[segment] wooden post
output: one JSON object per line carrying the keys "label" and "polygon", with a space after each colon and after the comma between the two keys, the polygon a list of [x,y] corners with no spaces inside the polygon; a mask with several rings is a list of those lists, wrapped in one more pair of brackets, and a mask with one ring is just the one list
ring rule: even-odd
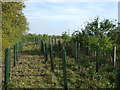
{"label": "wooden post", "polygon": [[5,77],[4,81],[5,79],[4,83],[7,84],[9,83],[10,79],[10,48],[7,48],[5,51],[5,75],[4,79]]}
{"label": "wooden post", "polygon": [[116,46],[113,46],[113,65],[115,68],[116,64]]}
{"label": "wooden post", "polygon": [[53,55],[53,51],[51,43],[49,46],[50,54],[51,67],[51,71],[52,69],[54,72],[54,68]]}
{"label": "wooden post", "polygon": [[66,59],[66,53],[65,48],[64,46],[62,52],[63,56],[62,54],[63,64],[63,75],[64,85],[64,89],[67,90],[68,88],[67,75],[66,66],[67,68]]}

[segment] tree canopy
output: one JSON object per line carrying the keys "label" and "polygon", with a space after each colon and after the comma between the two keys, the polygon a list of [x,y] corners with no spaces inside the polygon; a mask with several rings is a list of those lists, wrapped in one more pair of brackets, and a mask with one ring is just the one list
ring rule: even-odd
{"label": "tree canopy", "polygon": [[2,5],[2,34],[3,48],[7,48],[8,46],[13,44],[20,40],[21,39],[23,34],[29,29],[28,27],[28,23],[24,14],[22,11],[25,7],[24,3],[22,2],[3,2]]}
{"label": "tree canopy", "polygon": [[104,19],[103,21],[99,21],[99,18],[98,17],[96,18],[92,21],[91,22],[87,22],[87,23],[84,29],[81,29],[81,31],[78,30],[78,31],[73,32],[72,36],[72,40],[76,41],[80,43],[82,48],[84,48],[88,47],[94,50],[95,49],[97,44],[100,44],[101,48],[101,50],[104,50],[102,51],[106,50],[106,51],[112,47],[112,44],[119,44],[120,29],[111,21],[108,19]]}

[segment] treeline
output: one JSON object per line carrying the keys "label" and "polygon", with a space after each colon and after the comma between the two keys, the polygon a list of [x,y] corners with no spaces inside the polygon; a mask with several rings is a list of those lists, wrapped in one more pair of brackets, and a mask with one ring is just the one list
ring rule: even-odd
{"label": "treeline", "polygon": [[[112,88],[119,87],[119,79],[120,57],[120,29],[111,21],[107,19],[102,20],[104,21],[99,21],[99,18],[95,18],[92,22],[88,22],[84,28],[80,30],[73,32],[70,36],[68,32],[63,32],[61,36],[53,36],[45,34],[41,35],[40,33],[39,35],[31,34],[26,35],[27,39],[33,44],[34,43],[40,47],[39,52],[40,50],[39,54],[43,53],[46,63],[46,61],[50,61],[52,71],[53,70],[61,72],[55,75],[58,76],[60,81],[66,78],[67,75],[67,78],[64,84],[66,89],[67,84],[66,84],[68,79],[68,86],[69,87],[73,87],[82,88],[80,87],[95,88],[103,87]],[[63,59],[63,66],[61,67],[60,66],[62,65],[62,60],[61,60],[63,57],[65,60],[65,55],[66,57],[66,63]],[[56,66],[61,68],[57,70]],[[57,60],[56,57],[61,59]],[[63,69],[63,74],[61,70]],[[67,70],[67,74],[65,73]],[[51,53],[52,50],[52,55]],[[50,54],[50,59],[49,57]],[[64,69],[67,68],[66,70]]]}
{"label": "treeline", "polygon": [[28,23],[26,18],[23,12],[22,11],[25,7],[24,3],[22,2],[2,2],[2,45],[3,49],[10,47],[10,46],[15,44],[17,42],[21,41],[22,37],[23,39],[23,34],[29,29],[28,27]]}
{"label": "treeline", "polygon": [[113,46],[116,46],[117,48],[117,60],[120,60],[120,29],[114,22],[116,21],[110,21],[109,19],[105,19],[102,21],[100,21],[98,17],[96,18],[91,22],[88,22],[85,27],[86,28],[84,28],[80,31],[75,31],[72,35],[71,41],[80,43],[81,51],[82,51],[86,54],[90,54],[91,55],[97,52],[93,52],[96,50],[96,46],[99,45],[100,45],[100,56],[104,57],[105,58],[110,61],[112,61]]}
{"label": "treeline", "polygon": [[26,35],[26,37],[39,37],[45,41],[46,43],[50,43],[51,38],[54,43],[59,42],[57,41],[61,39],[62,42],[64,42],[64,46],[65,46],[68,53],[66,54],[70,54],[70,57],[72,52],[71,50],[72,45],[74,46],[75,43],[77,42],[77,43],[80,48],[81,56],[83,56],[85,58],[84,56],[88,55],[89,56],[93,56],[93,58],[96,54],[96,49],[99,44],[100,48],[100,56],[103,62],[104,61],[112,62],[113,49],[114,46],[117,47],[117,58],[116,58],[118,62],[120,59],[120,27],[119,29],[115,23],[114,22],[116,21],[110,21],[109,19],[105,19],[102,21],[100,21],[98,17],[96,18],[92,21],[91,22],[87,22],[86,26],[83,29],[79,30],[73,32],[71,36],[69,33],[70,32],[63,32],[62,35],[58,36],[54,36],[53,34],[53,36],[45,34],[41,35],[40,33],[39,35],[31,34]]}

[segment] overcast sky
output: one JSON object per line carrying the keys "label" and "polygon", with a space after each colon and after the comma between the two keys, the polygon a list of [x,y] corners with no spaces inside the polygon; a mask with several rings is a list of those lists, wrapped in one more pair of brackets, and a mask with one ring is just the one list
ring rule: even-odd
{"label": "overcast sky", "polygon": [[[107,2],[99,2],[96,0],[98,2],[93,2],[95,0],[90,0],[91,2],[88,2],[88,0],[85,1],[87,2],[79,2],[76,0],[73,3],[73,0],[69,2],[65,2],[65,0],[57,0],[60,2],[56,2],[53,0],[49,0],[49,2],[46,0],[46,2],[41,0],[41,1],[36,0],[33,2],[34,1],[25,2],[26,7],[24,10],[25,15],[29,23],[30,30],[29,32],[37,34],[42,34],[46,33],[52,35],[61,35],[62,33],[63,32],[68,30],[69,28],[70,32],[71,33],[72,33],[79,28],[80,28],[84,27],[84,23],[87,21],[91,21],[92,20],[97,16],[99,16],[101,20],[105,19],[103,18],[112,19],[110,20],[119,18],[118,17],[118,5],[117,1],[114,0],[111,2],[108,2],[105,0]],[[114,3],[113,1],[115,1]]]}

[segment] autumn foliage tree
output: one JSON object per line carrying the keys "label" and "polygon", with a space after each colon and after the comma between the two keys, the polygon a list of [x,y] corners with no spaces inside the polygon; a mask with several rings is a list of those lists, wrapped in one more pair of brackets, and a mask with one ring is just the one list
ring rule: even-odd
{"label": "autumn foliage tree", "polygon": [[24,3],[22,2],[3,2],[2,5],[2,39],[3,43],[2,41],[3,48],[7,48],[9,46],[13,45],[15,43],[20,41],[24,33],[29,29],[28,27],[28,23],[24,14],[22,11],[25,7]]}

